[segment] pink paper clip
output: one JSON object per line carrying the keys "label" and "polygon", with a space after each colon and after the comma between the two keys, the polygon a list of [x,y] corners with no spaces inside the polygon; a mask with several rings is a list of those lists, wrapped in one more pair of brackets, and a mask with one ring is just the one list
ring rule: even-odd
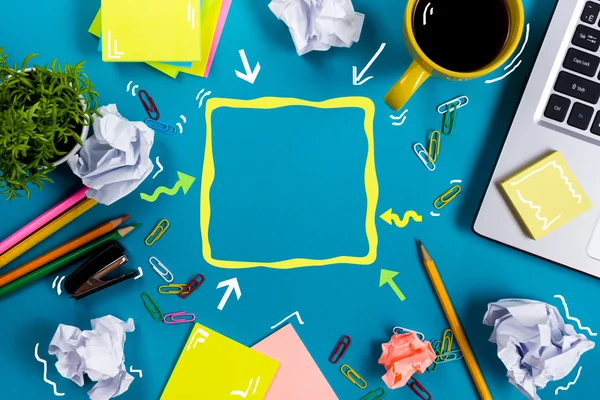
{"label": "pink paper clip", "polygon": [[[173,324],[188,323],[193,322],[197,319],[196,318],[195,314],[191,313],[183,312],[177,312],[175,313],[165,314],[164,318],[164,322],[167,324]],[[191,319],[189,318],[185,318],[187,317],[191,317]]]}
{"label": "pink paper clip", "polygon": [[[201,286],[205,279],[203,275],[201,274],[197,274],[191,281],[184,286],[178,296],[183,299],[187,298],[192,292]],[[200,278],[200,280],[197,279]]]}

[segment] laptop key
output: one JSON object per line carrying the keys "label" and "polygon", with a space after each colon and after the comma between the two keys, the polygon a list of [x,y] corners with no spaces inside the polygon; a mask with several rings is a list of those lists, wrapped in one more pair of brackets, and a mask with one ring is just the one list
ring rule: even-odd
{"label": "laptop key", "polygon": [[599,135],[600,137],[600,111],[598,111],[594,120],[591,127],[591,132],[596,135]]}
{"label": "laptop key", "polygon": [[588,53],[572,48],[570,48],[567,53],[566,57],[563,63],[563,67],[565,68],[582,74],[591,77],[595,75],[599,65],[600,65],[600,58]]}
{"label": "laptop key", "polygon": [[586,131],[593,116],[594,110],[592,107],[585,105],[581,103],[575,102],[572,109],[567,122],[569,125]]}
{"label": "laptop key", "polygon": [[574,36],[572,40],[572,44],[585,49],[595,52],[600,48],[600,31],[580,24],[577,28]]}
{"label": "laptop key", "polygon": [[600,4],[590,1],[588,1],[585,6],[583,12],[581,16],[581,21],[586,23],[595,24],[596,21],[600,12]]}
{"label": "laptop key", "polygon": [[600,97],[600,84],[564,71],[561,71],[556,82],[554,87],[555,91],[562,93],[593,104],[597,103]]}
{"label": "laptop key", "polygon": [[554,94],[552,94],[546,107],[544,114],[546,117],[554,120],[559,122],[563,122],[567,115],[568,110],[570,106],[571,102],[570,100],[561,96]]}

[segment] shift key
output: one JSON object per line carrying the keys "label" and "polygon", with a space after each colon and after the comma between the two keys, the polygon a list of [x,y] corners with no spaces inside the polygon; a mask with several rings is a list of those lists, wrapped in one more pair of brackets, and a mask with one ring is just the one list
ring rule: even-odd
{"label": "shift key", "polygon": [[574,75],[567,72],[562,71],[559,75],[554,87],[555,91],[574,97],[592,104],[596,104],[600,97],[600,84],[594,82]]}

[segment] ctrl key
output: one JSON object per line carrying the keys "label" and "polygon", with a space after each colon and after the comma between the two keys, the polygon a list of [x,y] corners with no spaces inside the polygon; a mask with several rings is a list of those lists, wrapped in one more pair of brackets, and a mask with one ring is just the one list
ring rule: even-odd
{"label": "ctrl key", "polygon": [[560,122],[564,122],[568,112],[571,102],[570,100],[561,96],[555,94],[551,94],[550,98],[544,113],[546,117],[554,120]]}

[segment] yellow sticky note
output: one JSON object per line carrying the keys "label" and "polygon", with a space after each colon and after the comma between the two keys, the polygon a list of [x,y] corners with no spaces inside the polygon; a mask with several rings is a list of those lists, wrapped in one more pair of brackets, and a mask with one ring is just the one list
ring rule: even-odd
{"label": "yellow sticky note", "polygon": [[557,229],[591,208],[592,204],[569,167],[565,159],[559,151],[556,151],[501,183],[502,187],[521,219],[533,238],[537,240]]}
{"label": "yellow sticky note", "polygon": [[[158,63],[147,63],[147,64],[171,77],[172,78],[176,78],[179,72],[179,68],[174,66]],[[102,31],[102,9],[100,9],[96,15],[88,31],[90,33],[96,37],[100,38]]]}
{"label": "yellow sticky note", "polygon": [[198,62],[194,62],[191,68],[186,68],[180,67],[179,71],[196,76],[204,77],[212,46],[222,7],[223,0],[215,0],[211,1],[205,0],[202,7],[202,36],[201,40],[202,54],[202,59]]}
{"label": "yellow sticky note", "polygon": [[103,61],[114,62],[158,62],[162,61],[173,62],[200,61],[201,57],[201,13],[199,0],[102,0],[102,21]]}
{"label": "yellow sticky note", "polygon": [[211,400],[243,398],[249,400],[260,400],[264,399],[279,366],[279,362],[272,359],[227,337],[200,324],[196,323],[186,343],[164,391],[161,396],[160,400],[203,399]]}

